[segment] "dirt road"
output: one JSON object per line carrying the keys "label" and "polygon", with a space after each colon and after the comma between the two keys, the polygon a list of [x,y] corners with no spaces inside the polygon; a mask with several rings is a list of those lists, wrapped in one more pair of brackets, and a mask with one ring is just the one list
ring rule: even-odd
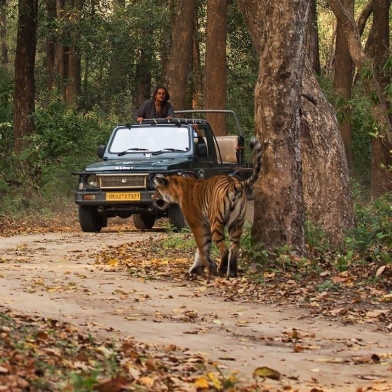
{"label": "dirt road", "polygon": [[212,295],[216,289],[212,283],[209,288],[196,282],[148,281],[131,277],[125,272],[114,272],[106,266],[96,264],[94,254],[108,246],[118,245],[148,237],[152,240],[162,235],[159,231],[147,233],[129,232],[112,232],[108,230],[98,234],[76,232],[23,235],[5,238],[0,236],[0,294],[3,305],[20,312],[68,321],[97,336],[114,337],[133,336],[137,341],[158,344],[173,344],[197,352],[203,352],[218,363],[226,371],[239,371],[242,379],[250,379],[256,367],[267,366],[283,374],[287,384],[300,391],[358,391],[363,390],[392,391],[392,333],[378,331],[375,324],[362,324],[344,325],[322,318],[310,318],[306,310],[295,304],[285,307],[243,302],[239,293],[238,301],[228,302],[221,297]]}

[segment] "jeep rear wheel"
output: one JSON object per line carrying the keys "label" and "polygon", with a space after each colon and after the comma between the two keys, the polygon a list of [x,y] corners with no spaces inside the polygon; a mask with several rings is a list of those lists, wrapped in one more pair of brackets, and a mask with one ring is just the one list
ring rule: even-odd
{"label": "jeep rear wheel", "polygon": [[187,224],[182,213],[180,206],[177,204],[171,204],[168,208],[168,213],[169,223],[177,229],[180,230],[183,228],[187,227]]}
{"label": "jeep rear wheel", "polygon": [[139,229],[143,230],[147,229],[151,229],[154,225],[156,218],[154,215],[147,213],[143,213],[141,214],[134,214],[133,217],[133,221],[136,228]]}
{"label": "jeep rear wheel", "polygon": [[91,206],[83,206],[79,205],[79,221],[81,228],[84,232],[100,232],[102,228],[106,226],[106,219],[103,215],[98,212],[97,207]]}

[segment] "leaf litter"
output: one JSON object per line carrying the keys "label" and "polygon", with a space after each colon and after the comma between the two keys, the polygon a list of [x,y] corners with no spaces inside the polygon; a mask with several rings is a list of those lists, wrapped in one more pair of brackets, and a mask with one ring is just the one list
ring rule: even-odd
{"label": "leaf litter", "polygon": [[[135,342],[132,338],[116,341],[95,340],[90,334],[85,335],[72,325],[55,320],[21,315],[0,306],[0,391],[82,391],[86,390],[107,391],[252,391],[304,391],[290,384],[290,378],[267,366],[254,369],[254,382],[245,382],[237,377],[235,372],[227,373],[202,353],[193,353],[172,344],[165,347]],[[179,282],[194,286],[195,295],[220,296],[226,301],[271,304],[277,306],[293,304],[308,309],[310,317],[323,316],[348,324],[374,323],[379,330],[390,334],[392,330],[391,307],[391,284],[392,270],[390,265],[380,267],[372,264],[357,266],[342,272],[336,270],[326,263],[318,273],[299,262],[295,272],[299,279],[293,279],[293,270],[264,271],[261,283],[244,265],[240,270],[240,278],[230,280],[218,278],[208,282],[203,278],[190,276],[186,273],[193,260],[193,250],[176,247],[166,247],[165,240],[152,239],[116,246],[110,246],[95,255],[96,263],[100,268],[110,271],[125,270],[131,275],[147,281],[163,280]],[[283,331],[280,338],[259,337],[269,344],[290,344],[295,352],[319,349],[312,336],[305,331],[293,330]],[[339,357],[319,358],[319,362],[382,365],[392,370],[391,353],[356,356],[348,359]],[[175,309],[171,315],[165,315],[157,311],[155,316],[156,322],[168,317],[177,322],[195,323],[200,317],[195,311],[188,309]],[[77,289],[71,285],[46,286],[44,281],[34,281],[34,290],[46,290],[52,292]],[[324,391],[315,378],[312,386],[305,389],[310,392]],[[388,391],[388,386],[381,384],[365,389],[371,391]],[[354,339],[345,343],[348,347],[363,346],[364,342]],[[378,380],[371,374],[361,374],[363,380]],[[237,326],[248,327],[248,321],[237,320]],[[219,318],[214,318],[213,325],[223,325]],[[136,318],[141,315],[128,313],[127,318]],[[117,308],[115,312],[126,313],[126,309]],[[141,292],[139,300],[149,300]],[[190,329],[187,333],[201,333],[196,329]],[[10,260],[0,258],[0,264]],[[321,371],[316,367],[311,370],[316,373]],[[235,360],[228,356],[220,359]],[[115,295],[128,295],[117,291]],[[364,392],[361,387],[355,392]]]}

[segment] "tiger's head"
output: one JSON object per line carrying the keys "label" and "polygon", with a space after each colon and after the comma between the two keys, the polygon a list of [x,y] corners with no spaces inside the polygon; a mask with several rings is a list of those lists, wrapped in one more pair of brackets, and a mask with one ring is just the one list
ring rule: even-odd
{"label": "tiger's head", "polygon": [[178,203],[178,199],[175,192],[173,192],[172,182],[172,178],[166,177],[162,174],[158,174],[154,177],[153,181],[156,188],[154,193],[152,197],[153,202],[159,209],[164,210],[167,208],[170,203]]}

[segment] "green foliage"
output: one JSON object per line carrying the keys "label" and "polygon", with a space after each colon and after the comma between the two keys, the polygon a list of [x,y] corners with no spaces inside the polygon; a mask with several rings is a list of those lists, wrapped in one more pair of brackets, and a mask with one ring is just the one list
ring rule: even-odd
{"label": "green foliage", "polygon": [[305,241],[308,246],[313,252],[322,253],[329,251],[329,243],[328,239],[319,224],[314,223],[309,220],[305,220]]}
{"label": "green foliage", "polygon": [[253,135],[254,131],[254,90],[258,74],[258,56],[254,48],[242,15],[239,10],[236,2],[232,2],[228,8],[228,20],[227,51],[229,54],[227,57],[227,81],[228,85],[227,104],[228,108],[235,110],[241,121],[241,125],[246,136]]}
{"label": "green foliage", "polygon": [[12,81],[12,77],[5,67],[0,66],[0,124],[4,123],[8,123],[11,121],[12,117],[11,102],[12,104],[12,92],[13,88]]}
{"label": "green foliage", "polygon": [[346,109],[351,109],[352,139],[352,143],[353,165],[350,173],[354,180],[366,190],[370,190],[371,145],[371,135],[377,130],[377,126],[372,116],[371,102],[364,92],[363,88],[360,84],[356,85],[353,91],[353,97],[349,100],[345,100],[336,96],[333,85],[332,78],[324,75],[318,78],[319,83],[326,98],[335,108],[338,121],[341,122],[346,114]]}
{"label": "green foliage", "polygon": [[379,263],[392,263],[392,257],[391,251],[392,247],[392,194],[387,194],[373,202],[367,204],[358,202],[355,206],[357,222],[356,227],[348,236],[346,242],[346,246],[351,255],[355,252],[361,253],[361,259],[368,261],[373,261]]}
{"label": "green foliage", "polygon": [[[309,271],[320,274],[325,263],[337,273],[343,272],[354,266],[366,263],[375,263],[379,265],[392,264],[392,194],[387,194],[372,202],[363,202],[359,197],[355,204],[356,220],[356,228],[347,234],[345,244],[339,249],[331,249],[328,239],[319,226],[308,221],[305,222],[306,243],[308,251],[308,259],[302,259],[292,256],[291,248],[285,247],[268,250],[261,244],[256,244],[252,242],[250,225],[246,225],[241,241],[241,249],[243,268],[248,269],[253,268],[259,279],[263,280],[263,273],[268,272],[281,273],[291,271],[293,279],[295,278],[299,269],[302,273]],[[335,287],[335,284],[330,281],[325,281],[319,290]]]}
{"label": "green foliage", "polygon": [[309,264],[309,260],[293,256],[292,249],[288,246],[276,247],[270,251],[262,244],[252,242],[251,230],[251,226],[248,222],[245,226],[241,240],[241,267],[244,269],[250,269],[257,275],[259,279],[263,280],[263,275],[266,271],[275,272],[281,272],[294,271],[300,267],[307,269]]}
{"label": "green foliage", "polygon": [[101,119],[97,113],[79,113],[58,100],[52,100],[46,108],[37,109],[34,115],[34,119],[36,127],[36,133],[27,137],[28,146],[18,158],[22,164],[23,176],[31,178],[38,187],[45,187],[49,189],[68,188],[71,183],[71,172],[82,169],[84,164],[93,162],[98,159],[96,155],[97,146],[106,142],[112,128],[115,124],[114,118]]}

